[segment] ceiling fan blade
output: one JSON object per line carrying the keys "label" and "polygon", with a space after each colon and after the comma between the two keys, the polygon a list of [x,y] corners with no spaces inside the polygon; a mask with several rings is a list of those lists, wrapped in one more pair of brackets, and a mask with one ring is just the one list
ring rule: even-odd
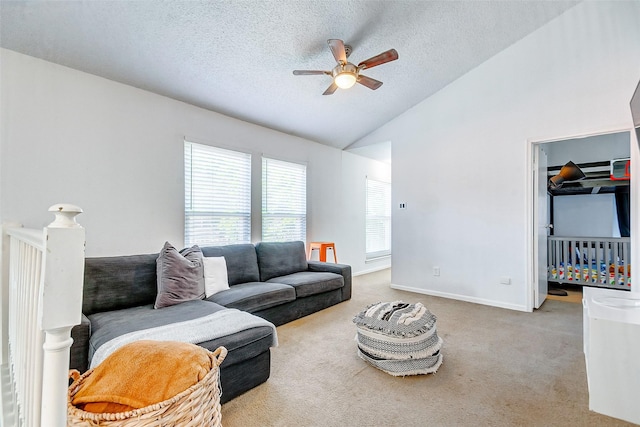
{"label": "ceiling fan blade", "polygon": [[317,70],[294,70],[293,73],[295,75],[321,75],[325,74],[327,75],[331,75],[331,72],[327,71]]}
{"label": "ceiling fan blade", "polygon": [[336,82],[332,82],[332,84],[327,88],[323,94],[324,95],[330,95],[334,93],[338,88],[338,86],[334,83]]}
{"label": "ceiling fan blade", "polygon": [[343,64],[347,63],[347,60],[345,48],[343,41],[339,39],[328,39],[328,43],[332,53],[336,61]]}
{"label": "ceiling fan blade", "polygon": [[399,59],[398,58],[398,54],[395,49],[391,49],[380,54],[359,63],[357,67],[370,68],[392,61]]}
{"label": "ceiling fan blade", "polygon": [[383,83],[383,82],[377,80],[366,76],[360,75],[359,76],[357,82],[373,90],[375,90],[379,88]]}

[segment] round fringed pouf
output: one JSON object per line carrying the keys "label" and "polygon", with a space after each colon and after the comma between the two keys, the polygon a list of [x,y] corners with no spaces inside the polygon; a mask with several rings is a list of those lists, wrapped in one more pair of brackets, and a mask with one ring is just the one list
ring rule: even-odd
{"label": "round fringed pouf", "polygon": [[393,376],[402,376],[435,373],[442,363],[443,357],[440,351],[443,343],[442,339],[437,335],[436,318],[422,303],[411,304],[400,301],[381,302],[370,305],[354,317],[353,321],[357,327],[358,356],[375,367]]}

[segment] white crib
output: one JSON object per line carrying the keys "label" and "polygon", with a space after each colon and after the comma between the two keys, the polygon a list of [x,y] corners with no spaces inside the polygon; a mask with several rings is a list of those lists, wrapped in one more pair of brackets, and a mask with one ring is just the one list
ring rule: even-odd
{"label": "white crib", "polygon": [[574,237],[548,236],[548,280],[552,282],[630,290],[631,283],[630,246],[630,238],[596,238]]}
{"label": "white crib", "polygon": [[[75,220],[81,209],[73,205],[59,204],[48,209],[55,214],[56,220],[42,230],[31,230],[18,227],[5,227],[3,253],[8,249],[8,259],[3,268],[8,270],[8,275],[3,273],[3,280],[8,279],[8,293],[9,297],[8,318],[4,318],[3,322],[8,320],[8,357],[6,373],[2,376],[3,406],[3,417],[2,424],[29,427],[45,426],[62,427],[67,425],[67,398],[69,351],[72,341],[70,334],[73,326],[80,323],[84,266],[85,231]],[[7,337],[3,337],[3,344],[7,344]]]}

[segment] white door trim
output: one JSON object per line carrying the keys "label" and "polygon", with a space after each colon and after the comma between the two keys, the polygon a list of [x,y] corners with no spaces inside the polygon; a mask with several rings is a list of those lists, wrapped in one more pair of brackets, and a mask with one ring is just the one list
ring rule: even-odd
{"label": "white door trim", "polygon": [[[534,262],[535,241],[538,231],[538,224],[534,223],[536,217],[534,213],[537,208],[537,196],[534,192],[533,172],[535,167],[534,162],[534,152],[540,144],[557,142],[609,134],[626,132],[630,132],[630,149],[632,161],[631,186],[632,191],[640,186],[640,175],[632,173],[639,166],[633,167],[634,155],[637,159],[640,152],[640,141],[636,141],[635,134],[635,128],[623,127],[625,128],[616,127],[599,131],[547,139],[527,139],[526,148],[526,168],[527,174],[525,195],[526,199],[526,258],[527,280],[526,311],[534,311],[534,295],[537,285],[537,266]],[[640,217],[640,203],[631,201],[632,236],[636,235],[633,225],[634,218]],[[636,254],[639,249],[632,238],[631,246],[632,262],[639,263],[640,254]]]}

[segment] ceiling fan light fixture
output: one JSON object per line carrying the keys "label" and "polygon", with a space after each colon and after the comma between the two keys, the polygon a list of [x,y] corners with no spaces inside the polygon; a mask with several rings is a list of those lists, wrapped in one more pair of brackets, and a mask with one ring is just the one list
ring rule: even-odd
{"label": "ceiling fan light fixture", "polygon": [[376,90],[383,84],[382,82],[360,74],[362,70],[372,68],[398,59],[398,54],[395,49],[391,49],[362,62],[357,66],[347,60],[348,57],[351,52],[351,46],[345,45],[343,41],[338,39],[329,39],[328,44],[332,54],[337,63],[331,71],[311,70],[294,70],[293,75],[330,75],[333,80],[331,84],[322,95],[332,95],[339,88],[344,89],[348,89],[358,83],[372,90]]}
{"label": "ceiling fan light fixture", "polygon": [[348,89],[355,85],[357,78],[355,73],[347,72],[341,72],[335,76],[334,81],[337,86],[342,89]]}

